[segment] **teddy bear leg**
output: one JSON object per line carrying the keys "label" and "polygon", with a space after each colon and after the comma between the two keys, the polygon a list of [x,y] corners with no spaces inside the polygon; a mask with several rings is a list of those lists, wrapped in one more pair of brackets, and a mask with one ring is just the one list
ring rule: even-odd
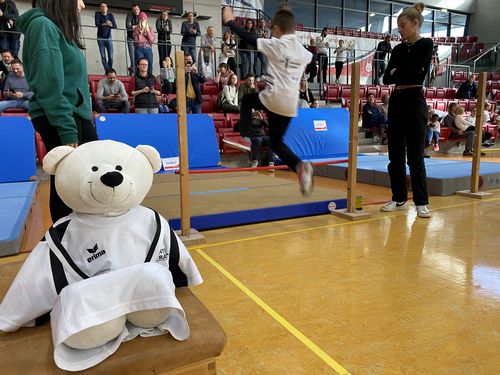
{"label": "teddy bear leg", "polygon": [[151,328],[156,327],[162,323],[166,320],[172,308],[161,308],[159,309],[145,310],[139,311],[132,313],[127,314],[127,320],[133,324],[138,327],[147,328]]}
{"label": "teddy bear leg", "polygon": [[107,322],[85,329],[71,336],[64,342],[67,346],[77,349],[89,349],[98,347],[103,345],[119,336],[123,330],[126,322],[126,316],[122,316]]}

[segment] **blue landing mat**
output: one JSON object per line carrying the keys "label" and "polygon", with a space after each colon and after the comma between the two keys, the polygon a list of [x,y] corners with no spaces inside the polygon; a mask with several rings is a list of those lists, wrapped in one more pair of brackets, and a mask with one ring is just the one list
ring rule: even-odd
{"label": "blue landing mat", "polygon": [[[427,174],[428,190],[429,195],[436,195],[440,196],[453,195],[456,191],[470,189],[470,178],[472,167],[472,162],[468,160],[449,160],[432,158],[425,160]],[[357,181],[361,183],[365,183],[382,186],[390,187],[390,179],[387,171],[388,159],[386,155],[363,155],[358,156]],[[485,162],[481,162],[480,169],[480,188],[483,190],[500,188],[500,163]],[[347,163],[323,166],[315,168],[316,172],[322,176],[345,180],[347,176]],[[407,165],[407,175],[409,175],[409,169]]]}
{"label": "blue landing mat", "polygon": [[19,253],[26,224],[36,190],[37,182],[22,182],[20,183],[6,183],[0,184],[0,256],[10,255]]}

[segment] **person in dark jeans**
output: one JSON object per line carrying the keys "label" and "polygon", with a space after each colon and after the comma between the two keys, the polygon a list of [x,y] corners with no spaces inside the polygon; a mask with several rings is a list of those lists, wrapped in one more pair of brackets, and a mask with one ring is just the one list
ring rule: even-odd
{"label": "person in dark jeans", "polygon": [[423,5],[419,3],[412,7],[405,8],[398,18],[398,28],[403,41],[394,48],[383,78],[384,84],[395,84],[395,88],[390,98],[388,113],[388,141],[389,161],[388,170],[391,182],[392,200],[380,209],[385,212],[407,209],[406,160],[410,168],[411,182],[413,193],[413,199],[419,217],[427,218],[431,216],[428,206],[428,199],[426,173],[424,161],[424,154],[425,138],[427,130],[427,104],[423,95],[422,86],[429,69],[433,48],[432,39],[420,37],[420,28],[423,22]]}
{"label": "person in dark jeans", "polygon": [[172,48],[170,36],[172,31],[172,22],[169,16],[168,10],[163,10],[160,17],[156,21],[156,28],[158,35],[158,48],[160,69],[164,68],[163,67],[163,63],[166,57],[170,57],[171,49]]}
{"label": "person in dark jeans", "polygon": [[95,25],[97,28],[97,41],[102,62],[105,73],[107,74],[108,70],[113,68],[113,44],[111,34],[111,29],[116,29],[117,25],[113,14],[108,12],[108,7],[105,2],[101,2],[99,6],[101,11],[95,12]]}
{"label": "person in dark jeans", "polygon": [[391,35],[389,34],[384,37],[384,40],[379,43],[375,52],[373,62],[373,85],[380,85],[380,78],[384,75],[386,66],[386,55],[392,52],[392,48],[390,43],[391,41]]}
{"label": "person in dark jeans", "polygon": [[196,37],[201,35],[201,31],[200,26],[198,22],[194,20],[194,14],[191,12],[187,12],[187,21],[184,21],[181,25],[181,35],[182,33],[181,49],[185,54],[189,54],[193,59],[193,63],[196,62]]}
{"label": "person in dark jeans", "polygon": [[266,135],[265,130],[268,126],[263,117],[263,113],[260,111],[255,111],[253,115],[253,119],[250,124],[250,127],[240,129],[241,136],[251,141],[251,166],[256,168],[259,164],[259,151],[262,146],[268,147],[267,156],[266,160],[269,166],[274,166],[275,159],[274,154],[270,146],[270,141],[269,136]]}
{"label": "person in dark jeans", "polygon": [[127,41],[127,45],[130,61],[129,74],[130,76],[134,75],[136,65],[135,56],[135,50],[133,40],[133,30],[134,26],[138,25],[139,21],[139,15],[141,12],[140,8],[138,4],[133,4],[131,8],[131,12],[128,13],[126,17]]}

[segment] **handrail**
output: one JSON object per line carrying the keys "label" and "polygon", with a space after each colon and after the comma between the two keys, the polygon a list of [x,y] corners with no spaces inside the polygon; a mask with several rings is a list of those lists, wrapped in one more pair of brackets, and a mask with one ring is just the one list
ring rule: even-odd
{"label": "handrail", "polygon": [[476,68],[476,62],[488,53],[494,49],[496,50],[500,45],[500,42],[499,42],[493,46],[476,57],[473,62],[473,69],[475,72]]}

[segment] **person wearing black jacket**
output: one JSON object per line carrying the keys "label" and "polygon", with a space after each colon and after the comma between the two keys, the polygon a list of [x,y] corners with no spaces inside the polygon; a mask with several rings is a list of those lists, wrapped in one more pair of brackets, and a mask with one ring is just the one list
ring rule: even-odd
{"label": "person wearing black jacket", "polygon": [[163,62],[167,56],[170,57],[171,49],[172,48],[170,36],[172,31],[172,22],[169,16],[168,10],[163,10],[160,17],[156,21],[156,28],[158,35],[158,48],[160,69],[163,68]]}
{"label": "person wearing black jacket", "polygon": [[13,52],[15,58],[17,58],[20,47],[20,34],[17,28],[17,18],[19,17],[19,13],[16,4],[11,0],[0,0],[0,49],[7,49]]}
{"label": "person wearing black jacket", "polygon": [[268,126],[263,117],[263,112],[256,110],[253,115],[252,121],[246,126],[240,123],[240,132],[241,136],[251,141],[251,155],[252,167],[257,167],[259,163],[259,151],[261,146],[268,147],[267,156],[267,161],[270,166],[274,166],[275,158],[274,153],[271,148],[269,136],[267,136],[265,130]]}
{"label": "person wearing black jacket", "polygon": [[139,24],[139,15],[141,12],[140,8],[138,4],[133,4],[131,8],[131,12],[128,13],[126,17],[127,42],[127,44],[130,60],[129,75],[133,75],[135,70],[136,61],[135,60],[135,50],[133,40],[133,27]]}
{"label": "person wearing black jacket", "polygon": [[187,113],[197,114],[201,114],[201,105],[203,101],[201,90],[201,83],[205,82],[205,79],[202,74],[198,73],[193,59],[191,55],[185,55],[185,65],[186,97],[186,107]]}
{"label": "person wearing black jacket", "polygon": [[391,182],[392,200],[380,209],[385,212],[407,209],[406,164],[407,159],[410,171],[413,199],[419,217],[427,218],[431,216],[428,206],[428,199],[426,173],[424,161],[424,151],[427,128],[427,106],[422,89],[423,82],[429,70],[433,48],[433,40],[420,37],[420,28],[423,22],[422,12],[425,7],[421,2],[412,7],[405,8],[398,18],[398,26],[403,42],[394,47],[392,54],[383,78],[384,84],[396,84],[390,98],[388,114],[388,141],[389,161],[388,170]]}
{"label": "person wearing black jacket", "polygon": [[193,64],[196,60],[196,38],[201,35],[201,31],[199,23],[194,19],[194,15],[192,12],[188,12],[186,16],[187,16],[187,21],[184,21],[181,25],[181,32],[182,38],[181,45],[181,49],[185,54],[189,54],[192,58]]}
{"label": "person wearing black jacket", "polygon": [[392,48],[390,43],[391,39],[391,35],[387,34],[384,38],[384,40],[379,43],[376,50],[373,61],[373,85],[380,85],[380,78],[384,75],[386,67],[386,63],[385,61],[387,54],[392,53]]}
{"label": "person wearing black jacket", "polygon": [[161,91],[157,89],[161,86],[153,74],[148,74],[148,66],[149,64],[147,58],[141,57],[137,62],[137,70],[134,79],[134,89],[132,92],[132,96],[134,97],[135,113],[146,114],[158,114],[159,108],[157,97],[161,95]]}
{"label": "person wearing black jacket", "polygon": [[475,99],[477,96],[477,87],[474,81],[474,78],[472,74],[471,74],[466,81],[462,82],[462,83],[459,87],[455,95],[456,100],[457,99]]}

